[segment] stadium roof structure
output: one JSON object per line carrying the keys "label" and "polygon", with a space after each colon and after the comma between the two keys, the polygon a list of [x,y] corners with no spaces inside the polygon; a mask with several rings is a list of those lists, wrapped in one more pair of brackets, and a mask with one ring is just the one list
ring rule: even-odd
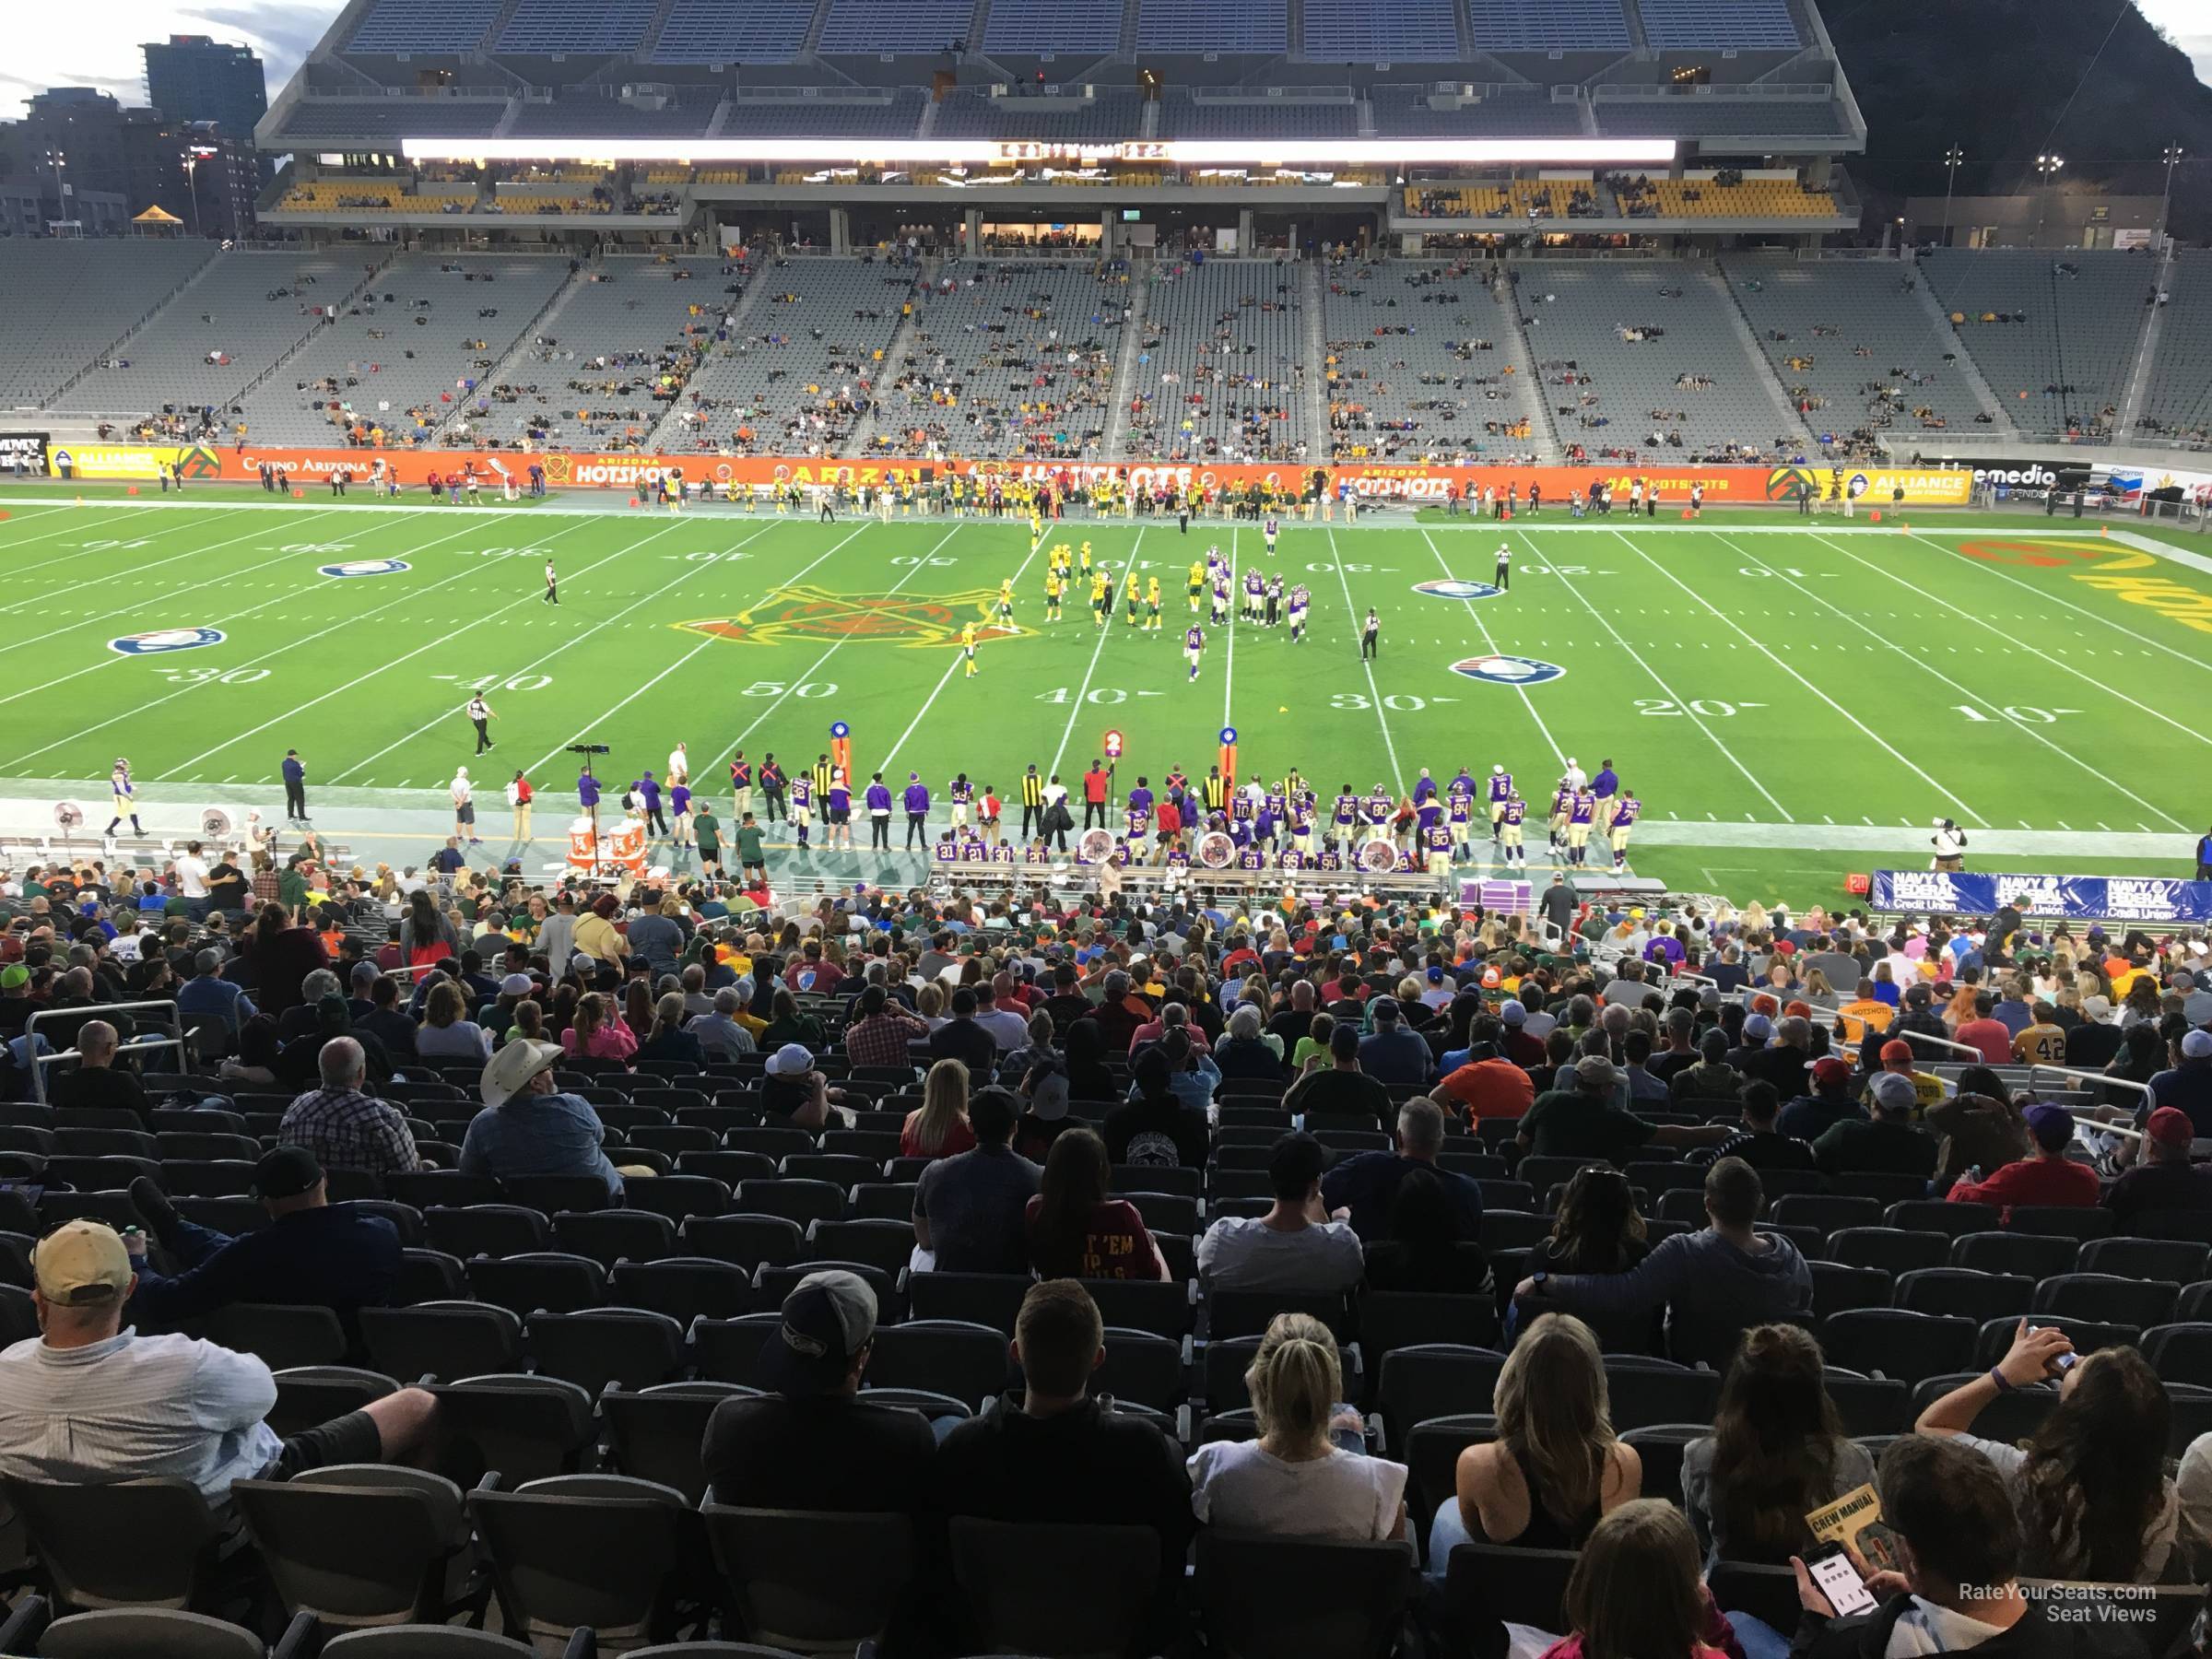
{"label": "stadium roof structure", "polygon": [[350,0],[258,128],[264,148],[494,160],[969,163],[995,159],[992,146],[1023,141],[1167,165],[1242,161],[1359,165],[1660,166],[1668,159],[1830,156],[1864,150],[1865,127],[1812,0],[1083,0],[1053,8],[1007,0]]}

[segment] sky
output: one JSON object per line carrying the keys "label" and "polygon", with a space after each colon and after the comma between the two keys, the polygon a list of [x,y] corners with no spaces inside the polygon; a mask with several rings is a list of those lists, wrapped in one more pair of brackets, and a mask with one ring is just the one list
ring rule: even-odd
{"label": "sky", "polygon": [[[76,5],[53,4],[51,0],[17,0],[21,15],[9,18],[7,50],[0,58],[0,120],[19,117],[27,96],[55,86],[88,86],[110,91],[127,106],[145,104],[141,45],[176,33],[206,34],[225,42],[242,41],[255,47],[264,59],[271,102],[342,6],[340,0],[78,0]],[[99,18],[98,29],[83,28],[87,11]]]}
{"label": "sky", "polygon": [[[52,86],[91,86],[111,91],[128,105],[144,102],[140,43],[175,33],[206,33],[226,41],[241,40],[258,48],[265,61],[272,101],[341,6],[341,0],[229,0],[199,4],[188,0],[82,0],[100,19],[98,29],[82,28],[83,15],[70,6],[18,0],[24,14],[10,20],[6,53],[0,61],[0,120],[19,117],[26,96]],[[2142,11],[2192,55],[2199,78],[2212,85],[2212,0],[2137,0]]]}

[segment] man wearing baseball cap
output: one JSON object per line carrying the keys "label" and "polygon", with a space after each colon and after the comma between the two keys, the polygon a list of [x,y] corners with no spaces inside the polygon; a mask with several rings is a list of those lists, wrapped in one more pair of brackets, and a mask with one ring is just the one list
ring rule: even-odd
{"label": "man wearing baseball cap", "polygon": [[235,1237],[182,1218],[156,1182],[142,1176],[131,1184],[131,1200],[179,1271],[167,1277],[148,1266],[142,1235],[125,1236],[139,1282],[127,1312],[136,1324],[163,1331],[237,1302],[329,1306],[355,1341],[359,1307],[384,1305],[400,1271],[403,1247],[392,1221],[350,1205],[330,1206],[324,1171],[310,1149],[283,1145],[264,1155],[255,1166],[252,1192],[270,1218],[269,1226]]}
{"label": "man wearing baseball cap", "polygon": [[1960,1180],[1947,1194],[1951,1201],[1980,1203],[2009,1207],[2022,1205],[2094,1206],[2100,1197],[2098,1173],[2088,1164],[2074,1161],[2066,1156],[2074,1139],[2074,1114],[2055,1105],[2039,1104],[2029,1107],[2022,1115],[2030,1141],[2028,1157],[2006,1164],[1979,1181]]}
{"label": "man wearing baseball cap", "polygon": [[1782,1135],[1815,1143],[1830,1126],[1846,1120],[1862,1120],[1864,1116],[1851,1094],[1853,1069],[1850,1062],[1833,1054],[1812,1061],[1804,1069],[1811,1092],[1799,1095],[1785,1104],[1776,1123]]}
{"label": "man wearing baseball cap", "polygon": [[410,1458],[427,1445],[435,1424],[436,1400],[425,1390],[406,1388],[287,1441],[264,1420],[277,1398],[270,1370],[260,1359],[182,1335],[141,1336],[123,1320],[137,1279],[126,1241],[103,1223],[82,1219],[65,1223],[40,1241],[32,1254],[33,1299],[42,1336],[0,1350],[0,1476],[64,1482],[173,1477],[192,1481],[212,1505],[226,1506],[234,1479],[263,1476],[277,1479],[337,1464],[394,1462]]}
{"label": "man wearing baseball cap", "polygon": [[2133,1231],[2139,1217],[2155,1212],[2212,1212],[2212,1165],[2193,1164],[2190,1158],[2196,1130],[2186,1113],[2174,1107],[2159,1107],[2151,1112],[2144,1126],[2146,1137],[2136,1162],[2105,1193],[2104,1205],[2114,1213],[2121,1231]]}
{"label": "man wearing baseball cap", "polygon": [[[1916,1116],[1923,1115],[1947,1098],[1943,1081],[1935,1075],[1919,1071],[1914,1066],[1914,1052],[1911,1044],[1902,1039],[1892,1038],[1881,1045],[1878,1053],[1882,1073],[1905,1077],[1914,1089]],[[1861,1103],[1872,1111],[1871,1086],[1861,1089]]]}
{"label": "man wearing baseball cap", "polygon": [[915,1514],[924,1506],[925,1480],[936,1442],[928,1423],[919,1413],[875,1406],[856,1397],[869,1359],[877,1315],[877,1297],[865,1280],[848,1271],[830,1269],[806,1275],[783,1300],[781,1324],[765,1339],[757,1379],[765,1393],[719,1403],[709,1420],[701,1450],[703,1473],[724,1500],[762,1507]]}
{"label": "man wearing baseball cap", "polygon": [[1934,1175],[1938,1147],[1933,1135],[1914,1126],[1918,1100],[1911,1077],[1886,1069],[1871,1078],[1865,1095],[1872,1114],[1870,1121],[1853,1117],[1835,1122],[1817,1138],[1813,1148],[1820,1169],[1831,1174],[1859,1171],[1904,1173],[1926,1180]]}
{"label": "man wearing baseball cap", "polygon": [[564,1052],[557,1045],[517,1038],[500,1048],[486,1065],[478,1088],[485,1108],[473,1117],[465,1136],[459,1164],[462,1172],[502,1179],[541,1175],[596,1175],[606,1182],[612,1198],[618,1206],[625,1194],[624,1174],[603,1151],[604,1127],[592,1106],[580,1097],[559,1091],[552,1075]]}

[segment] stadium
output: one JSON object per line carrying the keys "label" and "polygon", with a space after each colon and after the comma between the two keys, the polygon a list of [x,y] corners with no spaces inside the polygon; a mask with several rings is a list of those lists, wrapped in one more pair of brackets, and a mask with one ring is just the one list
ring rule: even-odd
{"label": "stadium", "polygon": [[2124,159],[2163,196],[2065,190],[2058,147],[2126,147],[2055,108],[2017,197],[1958,192],[1959,151],[1900,171],[1813,0],[343,0],[272,100],[252,50],[183,34],[146,49],[147,109],[56,88],[0,133],[0,1655],[380,1659],[516,1653],[1773,1659],[1959,1650],[2166,1659],[2200,1648],[2212,1571],[2212,256],[2189,240],[2183,148]]}

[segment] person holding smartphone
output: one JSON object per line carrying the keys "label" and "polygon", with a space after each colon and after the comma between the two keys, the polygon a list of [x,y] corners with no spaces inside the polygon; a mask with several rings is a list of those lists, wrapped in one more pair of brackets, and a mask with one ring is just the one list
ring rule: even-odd
{"label": "person holding smartphone", "polygon": [[1894,1441],[1881,1458],[1877,1479],[1884,1522],[1897,1534],[1900,1570],[1877,1571],[1850,1551],[1829,1550],[1792,1559],[1803,1616],[1794,1640],[1745,1612],[1731,1612],[1730,1621],[1749,1659],[1875,1659],[1986,1650],[1990,1659],[2067,1659],[2089,1652],[2092,1627],[2047,1621],[2019,1589],[2023,1531],[2004,1481],[1989,1460],[1950,1441],[1913,1434]]}
{"label": "person holding smartphone", "polygon": [[[2165,1450],[2171,1433],[2171,1404],[2159,1378],[2137,1348],[2121,1345],[2077,1356],[2065,1332],[2020,1321],[2010,1347],[1995,1367],[1927,1405],[1914,1425],[1919,1434],[1947,1439],[1984,1458],[2000,1475],[2015,1501],[2025,1534],[2025,1571],[2036,1577],[2139,1584],[2194,1582],[2191,1538],[2184,1535],[2176,1484],[2166,1475]],[[2059,1399],[2031,1434],[2017,1445],[1971,1432],[1983,1411],[2001,1394],[2054,1382]]]}

